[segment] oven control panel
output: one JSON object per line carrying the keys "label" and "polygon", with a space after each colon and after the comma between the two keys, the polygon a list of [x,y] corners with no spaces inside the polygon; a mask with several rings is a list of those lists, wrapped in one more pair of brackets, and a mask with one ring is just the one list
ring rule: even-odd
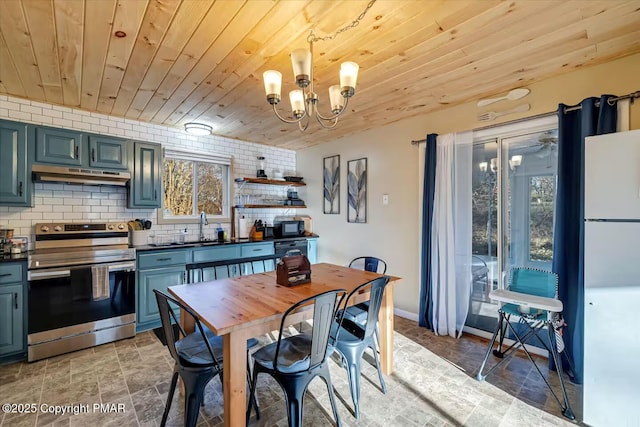
{"label": "oven control panel", "polygon": [[112,222],[110,223],[40,223],[35,226],[36,235],[43,235],[77,233],[102,233],[125,232],[129,231],[125,222]]}

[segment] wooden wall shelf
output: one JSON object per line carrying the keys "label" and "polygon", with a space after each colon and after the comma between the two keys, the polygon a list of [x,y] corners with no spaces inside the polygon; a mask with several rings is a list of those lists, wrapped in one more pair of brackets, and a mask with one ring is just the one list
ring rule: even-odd
{"label": "wooden wall shelf", "polygon": [[289,186],[298,187],[302,186],[306,186],[306,183],[302,182],[295,182],[276,180],[261,178],[255,178],[245,177],[243,178],[236,178],[234,182],[241,183],[246,183],[265,184],[270,185]]}

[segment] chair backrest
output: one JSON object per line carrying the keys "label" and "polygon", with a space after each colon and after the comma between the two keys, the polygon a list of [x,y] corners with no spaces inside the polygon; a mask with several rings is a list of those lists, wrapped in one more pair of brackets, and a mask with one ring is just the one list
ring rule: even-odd
{"label": "chair backrest", "polygon": [[298,322],[286,320],[291,316],[304,310],[313,309],[313,319],[311,336],[312,342],[311,346],[305,355],[301,351],[300,356],[301,360],[307,357],[310,359],[309,370],[314,368],[321,364],[325,361],[331,328],[337,312],[341,305],[346,295],[346,289],[339,289],[325,292],[307,298],[291,306],[283,315],[280,327],[274,360],[274,368],[278,371],[280,367],[285,366],[279,360],[281,344],[283,339],[283,333],[286,326]]}
{"label": "chair backrest", "polygon": [[264,272],[275,270],[275,255],[270,255],[261,257],[245,258],[241,260],[230,260],[212,261],[187,264],[186,267],[188,284],[210,280],[214,280]]}
{"label": "chair backrest", "polygon": [[[363,292],[369,292],[370,295],[367,313],[367,320],[362,338],[370,336],[374,333],[379,314],[385,287],[389,284],[390,277],[386,276],[382,276],[360,285],[350,293],[347,297],[345,304],[347,308],[350,304],[350,300],[353,296]],[[345,310],[338,322],[344,327],[351,332],[352,329],[346,324],[347,320],[344,317]],[[353,328],[354,332],[361,329],[361,327]]]}
{"label": "chair backrest", "polygon": [[377,273],[382,274],[386,274],[387,265],[385,261],[376,257],[365,256],[355,258],[349,263],[349,267]]}
{"label": "chair backrest", "polygon": [[180,363],[180,359],[177,353],[175,342],[180,338],[174,326],[175,324],[184,338],[187,334],[180,324],[175,313],[173,308],[169,303],[175,304],[181,309],[183,313],[192,317],[196,326],[196,333],[200,333],[211,355],[212,361],[216,368],[221,368],[214,354],[210,343],[207,338],[202,325],[198,317],[193,311],[177,300],[158,290],[154,289],[160,315],[162,327],[169,351],[176,363]]}
{"label": "chair backrest", "polygon": [[557,298],[558,292],[558,277],[555,273],[543,270],[525,267],[513,267],[511,271],[509,283],[509,290],[526,294],[550,298]]}

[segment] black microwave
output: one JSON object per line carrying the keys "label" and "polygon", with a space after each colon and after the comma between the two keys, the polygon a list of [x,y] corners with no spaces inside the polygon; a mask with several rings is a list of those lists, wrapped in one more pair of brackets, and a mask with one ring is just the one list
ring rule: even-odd
{"label": "black microwave", "polygon": [[274,233],[275,237],[297,237],[304,236],[304,221],[292,220],[288,220],[286,221],[282,221],[274,224]]}

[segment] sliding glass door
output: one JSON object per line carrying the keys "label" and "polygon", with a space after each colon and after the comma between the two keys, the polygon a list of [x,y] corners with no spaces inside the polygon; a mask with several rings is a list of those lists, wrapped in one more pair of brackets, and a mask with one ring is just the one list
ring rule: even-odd
{"label": "sliding glass door", "polygon": [[492,303],[489,296],[491,290],[505,287],[507,273],[511,267],[532,267],[550,270],[553,252],[553,242],[554,212],[557,174],[557,131],[548,127],[520,133],[512,131],[507,135],[475,140],[473,152],[472,192],[472,282],[466,326],[489,332],[495,330],[497,319],[497,305]]}

